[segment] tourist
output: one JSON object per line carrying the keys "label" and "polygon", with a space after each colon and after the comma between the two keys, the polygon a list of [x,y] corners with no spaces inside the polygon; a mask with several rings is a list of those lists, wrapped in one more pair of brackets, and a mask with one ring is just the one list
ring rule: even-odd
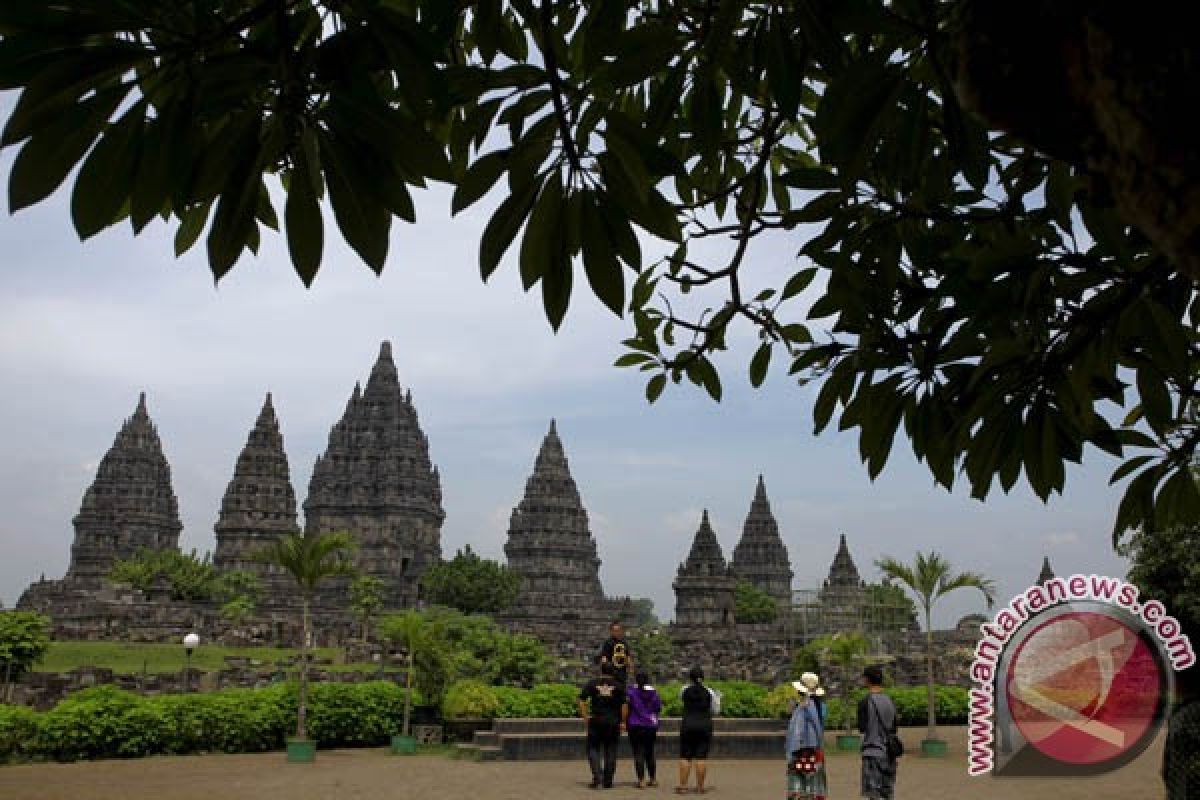
{"label": "tourist", "polygon": [[615,679],[624,686],[628,681],[629,673],[634,668],[633,655],[624,636],[622,623],[617,619],[609,624],[609,637],[603,644],[600,656],[601,663],[609,663],[613,667]]}
{"label": "tourist", "polygon": [[662,702],[661,698],[657,691],[650,683],[648,675],[644,672],[639,672],[636,676],[636,684],[627,690],[627,700],[629,708],[627,728],[633,756],[638,788],[652,787],[657,786],[655,748]]}
{"label": "tourist", "polygon": [[591,788],[612,788],[616,769],[617,755],[620,734],[625,727],[629,711],[624,686],[614,679],[612,665],[606,662],[600,664],[600,675],[587,683],[582,689],[578,699],[580,715],[585,719],[587,728],[587,754],[592,777]]}
{"label": "tourist", "polygon": [[820,678],[816,673],[810,672],[805,672],[800,676],[800,681],[808,691],[809,699],[818,708],[820,720],[823,730],[827,722],[828,710],[824,697],[826,693],[824,688],[820,686]]}
{"label": "tourist", "polygon": [[823,745],[824,727],[820,710],[810,688],[802,679],[792,684],[799,695],[788,725],[785,746],[785,756],[788,760],[787,773],[787,800],[824,800],[827,790]]}
{"label": "tourist", "polygon": [[704,685],[704,671],[699,667],[693,667],[689,674],[690,683],[681,691],[683,712],[680,729],[680,751],[679,782],[675,790],[677,794],[688,793],[689,777],[694,765],[696,778],[696,793],[702,794],[706,792],[706,764],[713,733],[713,714],[719,712],[719,694]]}
{"label": "tourist", "polygon": [[857,710],[857,728],[863,733],[861,780],[862,797],[868,800],[893,800],[898,761],[889,754],[889,738],[896,732],[897,716],[894,703],[883,691],[883,672],[881,667],[873,665],[864,668],[863,681],[869,692],[859,702]]}

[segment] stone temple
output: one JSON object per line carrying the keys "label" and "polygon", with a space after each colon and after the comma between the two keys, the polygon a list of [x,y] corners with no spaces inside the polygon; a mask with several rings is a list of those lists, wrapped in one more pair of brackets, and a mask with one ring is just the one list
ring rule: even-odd
{"label": "stone temple", "polygon": [[500,618],[513,630],[535,635],[567,652],[593,647],[598,633],[622,612],[627,600],[606,598],[599,577],[600,560],[582,500],[572,475],[556,425],[552,419],[528,479],[522,499],[512,512],[505,551],[508,564],[523,580],[516,605]]}
{"label": "stone temple", "polygon": [[[38,580],[24,592],[17,606],[50,614],[57,638],[173,641],[189,630],[199,630],[207,640],[287,642],[298,641],[298,600],[290,577],[256,560],[255,553],[272,540],[301,527],[282,430],[271,394],[267,396],[233,465],[233,473],[217,512],[213,561],[218,570],[246,570],[258,576],[264,590],[251,619],[234,624],[222,618],[217,604],[175,601],[164,581],[145,592],[114,584],[107,579],[114,562],[144,550],[177,551],[182,527],[167,460],[143,393],[103,459],[75,517],[70,564],[62,580]],[[795,592],[789,555],[760,475],[738,540],[727,562],[707,511],[674,578],[675,618],[668,628],[680,667],[703,662],[725,677],[782,675],[798,645],[822,633],[855,628],[891,637],[891,652],[924,646],[910,611],[880,625],[843,535],[822,588]],[[401,388],[390,344],[383,342],[364,389],[356,384],[314,467],[303,507],[306,532],[348,530],[359,544],[355,556],[359,572],[383,580],[388,609],[420,607],[420,576],[441,558],[442,486],[409,389]],[[607,622],[632,614],[631,600],[607,596],[601,583],[599,548],[555,422],[551,421],[510,521],[505,552],[509,566],[523,578],[515,606],[496,617],[507,629],[536,635],[565,663],[585,664],[604,635]],[[348,579],[338,579],[319,592],[314,608],[318,643],[346,642],[358,632],[348,611]],[[735,591],[745,581],[775,598],[781,611],[774,623],[748,624],[737,621]],[[971,625],[961,625],[952,641],[969,640]]]}

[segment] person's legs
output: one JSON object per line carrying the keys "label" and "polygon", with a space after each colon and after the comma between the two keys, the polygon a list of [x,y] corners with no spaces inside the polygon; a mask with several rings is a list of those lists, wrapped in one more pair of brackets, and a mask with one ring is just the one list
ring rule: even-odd
{"label": "person's legs", "polygon": [[885,760],[883,766],[880,796],[883,800],[893,800],[895,792],[895,784],[897,772],[897,761],[893,760]]}
{"label": "person's legs", "polygon": [[646,729],[641,727],[630,727],[628,730],[629,739],[633,756],[635,771],[639,786],[642,786],[645,778],[646,756],[645,752],[646,744]]}
{"label": "person's legs", "polygon": [[883,772],[886,766],[886,757],[864,754],[862,758],[861,783],[861,795],[867,800],[881,800],[885,798],[883,786]]}
{"label": "person's legs", "polygon": [[606,735],[603,742],[604,758],[603,786],[612,788],[614,780],[617,762],[617,756],[620,734],[619,728],[614,726]]}
{"label": "person's legs", "polygon": [[592,776],[592,786],[596,787],[600,785],[602,777],[602,746],[598,732],[593,725],[589,724],[587,735],[587,756],[590,769]]}
{"label": "person's legs", "polygon": [[692,763],[690,760],[680,758],[679,767],[679,780],[676,789],[677,792],[685,791],[688,786]]}
{"label": "person's legs", "polygon": [[705,791],[706,771],[706,760],[702,759],[697,759],[695,762],[696,774],[696,788],[697,792],[702,793]]}
{"label": "person's legs", "polygon": [[653,728],[646,729],[646,736],[644,746],[644,753],[645,763],[650,785],[653,786],[657,784],[656,777],[657,768],[656,761],[656,744],[657,730]]}

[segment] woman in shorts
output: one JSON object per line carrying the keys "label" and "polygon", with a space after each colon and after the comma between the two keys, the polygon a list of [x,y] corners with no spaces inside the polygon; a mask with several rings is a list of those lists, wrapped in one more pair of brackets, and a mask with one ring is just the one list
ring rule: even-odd
{"label": "woman in shorts", "polygon": [[689,674],[690,683],[682,690],[683,713],[680,730],[680,752],[679,783],[675,790],[677,794],[688,793],[689,777],[694,764],[696,777],[696,793],[702,794],[706,792],[706,763],[713,733],[714,693],[703,683],[704,673],[700,667],[694,667]]}

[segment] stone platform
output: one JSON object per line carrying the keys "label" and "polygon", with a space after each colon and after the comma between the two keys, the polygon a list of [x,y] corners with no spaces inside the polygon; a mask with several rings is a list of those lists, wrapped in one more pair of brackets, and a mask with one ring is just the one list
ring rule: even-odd
{"label": "stone platform", "polygon": [[[472,743],[455,745],[459,757],[476,760],[537,761],[572,760],[585,758],[586,732],[584,722],[576,717],[550,719],[496,719],[491,731],[476,731]],[[717,718],[714,722],[714,738],[709,758],[734,759],[779,759],[783,757],[786,726],[785,720]],[[661,722],[657,742],[659,758],[674,758],[678,756],[680,718],[664,718]],[[619,759],[632,758],[628,737],[621,736]]]}

